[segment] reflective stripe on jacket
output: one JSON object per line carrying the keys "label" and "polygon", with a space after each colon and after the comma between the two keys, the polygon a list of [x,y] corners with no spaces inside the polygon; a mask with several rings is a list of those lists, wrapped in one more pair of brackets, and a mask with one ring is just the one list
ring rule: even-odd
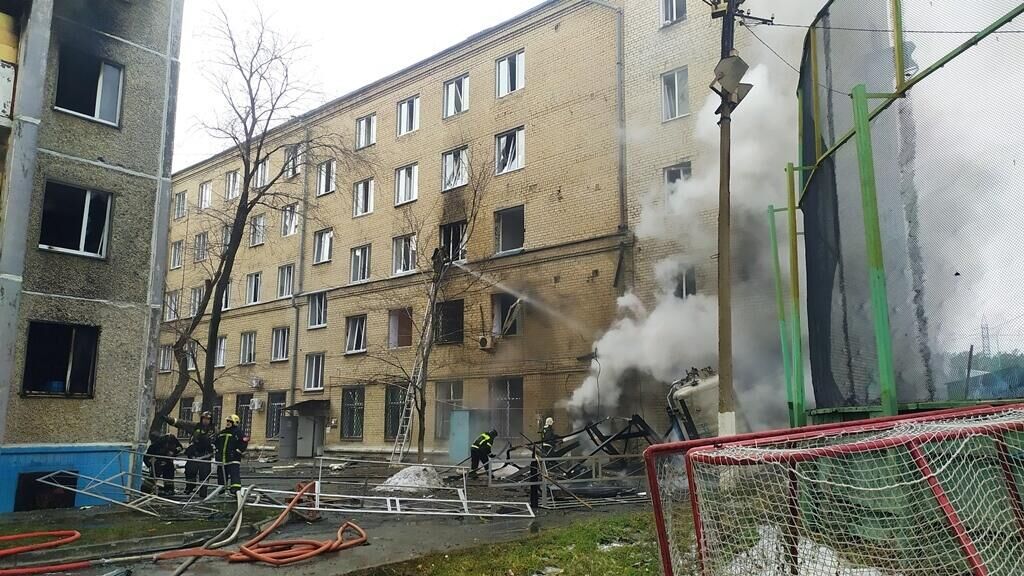
{"label": "reflective stripe on jacket", "polygon": [[489,452],[491,448],[493,443],[493,439],[490,435],[486,433],[482,433],[472,445],[472,448],[479,449],[486,448]]}

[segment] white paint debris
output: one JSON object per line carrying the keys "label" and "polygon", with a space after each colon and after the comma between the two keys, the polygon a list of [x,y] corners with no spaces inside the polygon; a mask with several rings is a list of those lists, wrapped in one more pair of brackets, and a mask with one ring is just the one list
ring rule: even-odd
{"label": "white paint debris", "polygon": [[598,550],[602,552],[606,552],[613,549],[633,545],[620,541],[614,541],[612,542],[598,545]]}
{"label": "white paint debris", "polygon": [[444,484],[435,469],[423,466],[410,466],[401,470],[386,480],[382,485],[375,487],[373,491],[388,492],[419,492],[435,488],[443,488]]}
{"label": "white paint debris", "polygon": [[[721,576],[775,576],[790,575],[784,551],[785,547],[784,537],[775,526],[763,526],[758,529],[760,541],[747,551],[735,557],[723,572]],[[829,576],[885,576],[882,571],[874,568],[849,568],[834,550],[806,538],[801,538],[798,547],[798,576],[817,576],[825,574]]]}

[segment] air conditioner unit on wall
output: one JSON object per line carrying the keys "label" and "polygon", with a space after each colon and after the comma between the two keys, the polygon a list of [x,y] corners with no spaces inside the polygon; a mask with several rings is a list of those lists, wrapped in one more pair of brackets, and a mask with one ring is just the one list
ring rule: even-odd
{"label": "air conditioner unit on wall", "polygon": [[252,398],[249,403],[249,409],[253,411],[263,411],[265,404],[264,400],[257,398]]}
{"label": "air conditioner unit on wall", "polygon": [[489,335],[483,335],[479,337],[478,342],[479,349],[484,350],[490,350],[494,348],[495,342],[494,336],[487,334]]}

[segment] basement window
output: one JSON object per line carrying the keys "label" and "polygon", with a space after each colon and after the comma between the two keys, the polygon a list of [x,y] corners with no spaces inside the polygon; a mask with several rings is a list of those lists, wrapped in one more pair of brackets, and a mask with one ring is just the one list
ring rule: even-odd
{"label": "basement window", "polygon": [[389,310],[389,339],[388,344],[389,348],[394,348],[407,347],[412,345],[412,308],[404,308]]}
{"label": "basement window", "polygon": [[677,298],[683,299],[697,294],[696,275],[696,271],[694,267],[690,266],[677,275],[674,296]]}
{"label": "basement window", "polygon": [[116,126],[118,124],[121,102],[123,67],[67,46],[60,47],[58,75],[55,106],[59,109]]}
{"label": "basement window", "polygon": [[95,377],[95,368],[98,344],[99,328],[94,326],[40,322],[30,322],[22,390],[25,395],[40,396],[58,396],[87,398],[92,397]]}
{"label": "basement window", "polygon": [[525,230],[524,225],[524,206],[520,206],[499,211],[495,213],[495,235],[496,253],[503,253],[521,250],[524,245]]}
{"label": "basement window", "polygon": [[461,344],[464,339],[464,300],[454,300],[436,304],[435,314],[436,318],[435,325],[435,330],[436,342],[440,344]]}
{"label": "basement window", "polygon": [[[77,485],[77,471],[53,473],[57,471],[20,473],[17,477],[17,484],[14,500],[14,512],[37,510],[67,508],[74,508],[76,494],[73,490]],[[55,474],[47,480],[57,485],[61,487],[41,483],[36,480],[51,474]]]}
{"label": "basement window", "polygon": [[46,182],[39,246],[42,249],[103,258],[106,254],[111,198],[108,194],[53,182]]}
{"label": "basement window", "polygon": [[521,311],[520,299],[510,294],[503,293],[492,295],[493,327],[493,333],[498,336],[512,336],[520,334],[521,319]]}

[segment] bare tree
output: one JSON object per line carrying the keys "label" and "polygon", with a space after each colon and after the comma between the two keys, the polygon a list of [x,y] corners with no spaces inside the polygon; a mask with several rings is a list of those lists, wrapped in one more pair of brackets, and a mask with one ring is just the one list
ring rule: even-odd
{"label": "bare tree", "polygon": [[[202,392],[202,410],[211,410],[216,399],[216,351],[225,295],[229,290],[239,248],[248,230],[251,244],[266,235],[266,217],[260,218],[260,213],[289,211],[294,219],[304,206],[301,188],[287,183],[295,176],[312,167],[322,170],[321,163],[333,161],[331,171],[354,158],[339,135],[315,130],[300,117],[300,107],[310,101],[311,89],[292,76],[291,71],[305,47],[272,31],[266,16],[257,9],[253,21],[236,28],[221,7],[214,18],[211,34],[221,47],[213,55],[208,80],[219,89],[221,100],[212,121],[202,123],[207,131],[228,144],[228,156],[238,168],[231,195],[238,195],[218,209],[212,203],[202,211],[201,225],[208,233],[205,249],[212,253],[203,261],[203,286],[191,303],[191,316],[173,321],[168,327],[175,335],[173,350],[177,371],[176,386],[158,408],[149,429],[153,432],[178,401],[190,382],[196,383]],[[204,363],[192,375],[188,364],[198,362],[198,351],[203,351]]]}

